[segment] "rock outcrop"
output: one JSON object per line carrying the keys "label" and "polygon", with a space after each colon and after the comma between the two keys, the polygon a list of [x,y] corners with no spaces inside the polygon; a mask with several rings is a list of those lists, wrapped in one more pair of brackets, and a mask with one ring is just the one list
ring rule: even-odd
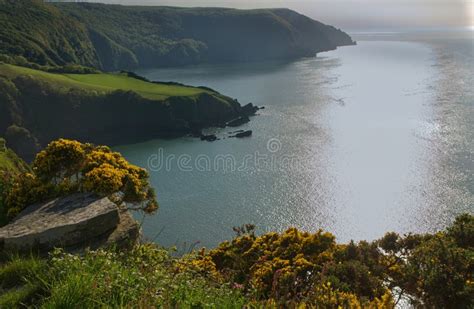
{"label": "rock outcrop", "polygon": [[127,209],[122,209],[107,198],[100,198],[95,195],[86,193],[79,193],[63,198],[58,198],[48,202],[34,205],[27,208],[10,224],[0,229],[0,251],[7,250],[25,252],[34,251],[45,252],[56,247],[60,247],[70,251],[79,251],[87,247],[92,249],[112,245],[122,246],[137,242],[140,235],[140,228],[137,222],[132,218]]}

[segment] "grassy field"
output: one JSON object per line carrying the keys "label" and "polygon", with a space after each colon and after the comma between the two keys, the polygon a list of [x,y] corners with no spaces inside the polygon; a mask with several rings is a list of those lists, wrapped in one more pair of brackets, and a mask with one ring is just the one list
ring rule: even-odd
{"label": "grassy field", "polygon": [[102,92],[110,92],[117,90],[133,91],[148,99],[162,100],[172,96],[195,96],[202,93],[210,93],[207,90],[195,87],[174,85],[158,84],[147,82],[133,78],[121,73],[78,74],[66,74],[50,73],[33,69],[6,64],[0,64],[0,76],[5,76],[9,78],[13,78],[17,76],[28,75],[42,80],[47,82],[54,83],[56,87],[64,88],[66,90],[71,88],[75,88],[91,90]]}

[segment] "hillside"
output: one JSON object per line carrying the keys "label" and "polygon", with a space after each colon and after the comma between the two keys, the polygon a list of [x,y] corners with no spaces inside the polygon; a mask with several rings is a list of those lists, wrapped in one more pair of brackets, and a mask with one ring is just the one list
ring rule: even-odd
{"label": "hillside", "polygon": [[32,62],[44,65],[62,65],[71,63],[89,66],[109,71],[147,67],[172,66],[210,62],[234,62],[285,59],[314,55],[318,52],[330,50],[339,46],[353,44],[351,38],[343,32],[287,9],[240,10],[213,8],[186,8],[127,6],[86,3],[62,3],[46,4],[36,0],[13,1],[9,0],[0,0],[0,54],[16,57],[21,56]]}
{"label": "hillside", "polygon": [[0,0],[0,54],[15,56],[21,56],[32,62],[44,65],[48,64],[61,65],[68,63],[79,63],[87,66],[100,67],[95,50],[90,40],[86,26],[66,16],[59,10],[53,6],[44,4],[41,0],[14,1],[10,0]]}
{"label": "hillside", "polygon": [[140,141],[158,137],[173,137],[195,132],[204,127],[221,125],[225,122],[247,113],[237,101],[206,88],[199,88],[176,84],[148,82],[128,73],[64,74],[47,72],[6,64],[0,64],[0,135],[5,136],[11,148],[26,160],[31,160],[37,151],[52,140],[62,137],[98,143],[115,144]]}

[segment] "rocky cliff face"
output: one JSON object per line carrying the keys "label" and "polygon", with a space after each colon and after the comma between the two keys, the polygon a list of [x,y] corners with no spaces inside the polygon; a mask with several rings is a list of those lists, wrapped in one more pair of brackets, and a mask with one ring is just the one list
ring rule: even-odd
{"label": "rocky cliff face", "polygon": [[100,198],[94,195],[81,193],[39,204],[28,207],[11,223],[0,229],[0,250],[27,252],[33,250],[43,252],[58,247],[73,251],[83,249],[87,247],[95,248],[112,245],[124,246],[134,243],[138,240],[140,233],[139,225],[135,222],[126,209],[121,209],[107,198]]}

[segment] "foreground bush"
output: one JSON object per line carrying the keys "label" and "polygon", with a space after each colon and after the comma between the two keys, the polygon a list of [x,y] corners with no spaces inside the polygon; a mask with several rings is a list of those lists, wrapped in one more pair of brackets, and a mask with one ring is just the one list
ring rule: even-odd
{"label": "foreground bush", "polygon": [[333,235],[321,231],[313,234],[290,229],[283,233],[270,233],[260,236],[254,235],[251,229],[239,229],[240,235],[230,242],[225,242],[211,251],[202,250],[179,258],[167,251],[150,244],[137,246],[130,251],[100,250],[74,256],[57,249],[46,259],[13,257],[0,268],[0,308],[16,308],[30,306],[41,308],[293,308],[392,308],[401,299],[420,308],[470,308],[474,305],[473,258],[474,216],[462,215],[447,230],[431,235],[407,235],[402,237],[394,233],[389,233],[381,239],[373,242],[337,244]]}
{"label": "foreground bush", "polygon": [[313,306],[326,308],[343,307],[367,307],[390,308],[401,300],[419,307],[436,308],[473,308],[474,301],[474,216],[465,214],[457,218],[451,227],[444,231],[431,235],[409,235],[401,236],[394,233],[387,233],[382,239],[370,243],[363,241],[357,243],[337,244],[333,235],[322,231],[312,234],[292,228],[281,234],[273,233],[256,236],[251,229],[238,229],[240,235],[230,242],[224,242],[208,253],[201,252],[203,261],[208,261],[228,281],[241,286],[245,294],[255,301],[265,302],[269,300],[281,306],[294,303],[302,303]]}

